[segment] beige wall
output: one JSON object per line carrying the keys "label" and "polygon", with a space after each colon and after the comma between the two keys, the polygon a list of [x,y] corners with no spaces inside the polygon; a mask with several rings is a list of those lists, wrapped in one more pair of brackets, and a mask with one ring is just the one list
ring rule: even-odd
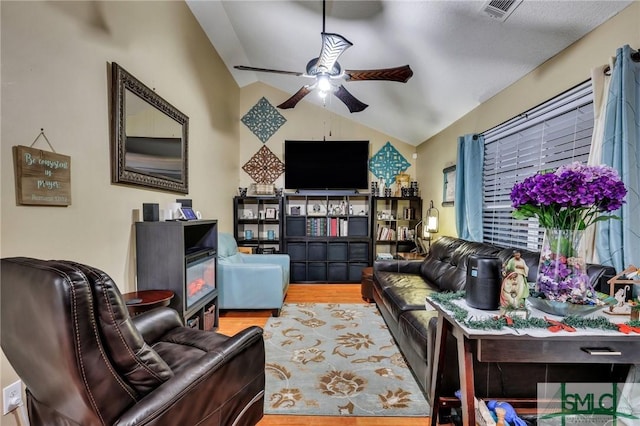
{"label": "beige wall", "polygon": [[[167,203],[179,198],[191,198],[205,218],[218,218],[221,227],[232,228],[230,200],[237,186],[227,178],[238,175],[238,118],[240,91],[184,2],[17,2],[1,1],[2,124],[1,133],[1,257],[25,256],[76,260],[103,269],[116,281],[123,292],[134,290],[133,221],[144,202]],[[185,195],[110,184],[110,98],[108,72],[111,61],[119,64],[189,117],[190,193]],[[16,206],[11,146],[31,145],[41,127],[56,151],[71,156],[72,205],[68,207]],[[17,378],[2,354],[2,388]],[[16,424],[12,414],[1,418],[2,425]],[[40,140],[35,147],[48,149],[46,142]]]}
{"label": "beige wall", "polygon": [[[416,174],[415,160],[411,157],[415,153],[416,147],[382,133],[378,132],[309,102],[301,101],[294,109],[278,110],[287,121],[278,130],[265,144],[279,159],[283,160],[284,141],[288,139],[293,140],[325,140],[370,140],[370,156],[374,155],[383,145],[389,142],[400,152],[411,165],[406,172],[415,178]],[[288,99],[292,94],[286,93],[260,83],[255,83],[242,89],[240,105],[241,117],[245,114],[264,96],[274,107]],[[248,127],[240,123],[240,162],[242,167],[264,144],[250,131]],[[252,180],[248,174],[241,170],[239,185],[248,187]],[[284,187],[284,176],[282,175],[275,183],[277,187]],[[345,108],[337,98],[333,98],[329,101],[339,103],[338,108]],[[379,181],[370,172],[370,181]],[[314,92],[306,96],[317,96]]]}
{"label": "beige wall", "polygon": [[418,179],[425,200],[433,199],[436,206],[440,209],[441,225],[439,235],[456,235],[454,212],[454,207],[441,207],[442,197],[442,169],[456,162],[457,140],[458,136],[485,131],[588,79],[592,68],[607,63],[610,56],[614,56],[617,48],[627,44],[636,49],[640,48],[640,2],[635,2],[622,12],[508,88],[484,103],[438,134],[418,146]]}

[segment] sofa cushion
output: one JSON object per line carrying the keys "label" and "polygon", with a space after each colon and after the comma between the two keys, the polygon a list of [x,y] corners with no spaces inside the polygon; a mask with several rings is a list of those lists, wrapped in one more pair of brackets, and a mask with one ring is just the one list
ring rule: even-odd
{"label": "sofa cushion", "polygon": [[501,249],[495,246],[483,243],[467,241],[451,237],[443,236],[434,242],[429,254],[421,266],[420,273],[427,281],[435,285],[442,291],[453,291],[464,290],[466,281],[467,263],[469,255],[474,254],[491,255],[496,256],[500,253]]}
{"label": "sofa cushion", "polygon": [[455,291],[464,290],[466,285],[467,271],[467,265],[468,259],[471,254],[476,254],[488,256],[495,256],[499,253],[500,249],[494,246],[477,242],[464,242],[453,252],[450,258],[451,268],[446,271],[441,278],[438,284],[439,288],[443,291]]}
{"label": "sofa cushion", "polygon": [[426,283],[420,275],[408,273],[387,271],[374,271],[374,279],[375,285],[379,288],[381,292],[385,292],[388,288],[392,288],[398,286],[404,287],[409,286],[414,286],[416,282],[421,283],[422,286],[426,286]]}
{"label": "sofa cushion", "polygon": [[440,281],[443,275],[452,268],[451,261],[451,255],[459,245],[464,241],[453,237],[442,236],[431,245],[429,253],[423,262],[420,268],[420,274],[428,281],[439,287]]}
{"label": "sofa cushion", "polygon": [[420,276],[416,274],[397,273],[389,272],[378,272],[378,279],[380,292],[384,295],[383,299],[386,307],[393,316],[397,320],[404,311],[411,310],[424,310],[426,296],[431,293],[439,291],[438,289],[428,283]]}

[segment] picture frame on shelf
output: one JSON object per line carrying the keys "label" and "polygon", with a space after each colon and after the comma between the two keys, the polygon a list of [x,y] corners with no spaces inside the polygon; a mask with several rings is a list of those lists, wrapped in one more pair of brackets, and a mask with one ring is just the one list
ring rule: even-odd
{"label": "picture frame on shelf", "polygon": [[396,189],[394,195],[394,196],[398,197],[405,196],[403,193],[402,189],[405,189],[409,187],[410,181],[410,175],[406,173],[402,172],[398,173],[395,177],[395,181]]}
{"label": "picture frame on shelf", "polygon": [[442,206],[453,206],[455,198],[456,174],[456,166],[454,165],[443,169],[443,199]]}
{"label": "picture frame on shelf", "polygon": [[265,211],[265,219],[276,219],[277,217],[277,213],[275,208],[266,208]]}
{"label": "picture frame on shelf", "polygon": [[307,215],[310,216],[325,216],[327,213],[327,207],[320,201],[315,201],[308,206]]}

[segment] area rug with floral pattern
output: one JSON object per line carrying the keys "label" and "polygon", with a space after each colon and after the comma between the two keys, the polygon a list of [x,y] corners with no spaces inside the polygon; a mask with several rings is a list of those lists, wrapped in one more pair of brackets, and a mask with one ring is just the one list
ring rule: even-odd
{"label": "area rug with floral pattern", "polygon": [[407,366],[375,304],[331,304],[307,303],[302,304],[285,304],[279,317],[270,317],[264,328],[266,358],[265,414],[333,416],[428,416],[429,405]]}

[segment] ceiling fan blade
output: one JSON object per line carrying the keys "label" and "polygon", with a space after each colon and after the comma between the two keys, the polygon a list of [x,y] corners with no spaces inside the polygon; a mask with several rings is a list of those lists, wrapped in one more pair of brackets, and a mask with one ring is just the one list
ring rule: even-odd
{"label": "ceiling fan blade", "polygon": [[300,100],[302,100],[305,96],[311,92],[308,86],[303,86],[301,89],[288,99],[276,107],[283,109],[287,109],[294,108]]}
{"label": "ceiling fan blade", "polygon": [[360,101],[356,98],[349,92],[345,89],[343,85],[339,85],[341,86],[333,93],[339,99],[347,106],[351,113],[358,112],[362,111],[368,107],[368,105]]}
{"label": "ceiling fan blade", "polygon": [[411,77],[414,74],[409,65],[399,67],[382,69],[362,70],[345,70],[346,81],[380,80],[401,82],[406,83]]}
{"label": "ceiling fan blade", "polygon": [[333,33],[328,33],[322,32],[322,47],[316,66],[319,72],[329,73],[332,70],[339,57],[345,50],[353,45],[353,44],[341,35]]}
{"label": "ceiling fan blade", "polygon": [[301,76],[305,74],[301,72],[286,71],[262,68],[258,68],[246,66],[234,66],[235,69],[242,70],[250,71],[265,72],[283,74],[299,76]]}

